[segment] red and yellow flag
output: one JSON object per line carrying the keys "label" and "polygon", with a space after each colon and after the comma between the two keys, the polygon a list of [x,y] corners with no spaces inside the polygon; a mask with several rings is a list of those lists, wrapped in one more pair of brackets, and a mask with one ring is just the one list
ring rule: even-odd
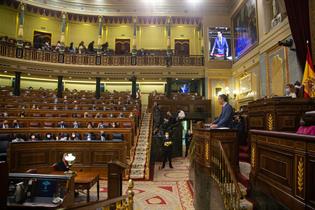
{"label": "red and yellow flag", "polygon": [[315,97],[315,74],[310,51],[308,46],[307,49],[307,57],[304,72],[302,83],[304,87],[304,98],[311,98]]}

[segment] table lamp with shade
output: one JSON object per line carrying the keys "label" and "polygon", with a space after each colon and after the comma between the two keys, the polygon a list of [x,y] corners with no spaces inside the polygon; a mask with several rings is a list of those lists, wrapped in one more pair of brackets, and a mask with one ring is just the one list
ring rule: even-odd
{"label": "table lamp with shade", "polygon": [[75,156],[71,153],[66,153],[64,157],[65,160],[67,161],[68,167],[69,170],[64,173],[72,174],[75,172],[71,171],[71,168],[76,158],[76,156]]}

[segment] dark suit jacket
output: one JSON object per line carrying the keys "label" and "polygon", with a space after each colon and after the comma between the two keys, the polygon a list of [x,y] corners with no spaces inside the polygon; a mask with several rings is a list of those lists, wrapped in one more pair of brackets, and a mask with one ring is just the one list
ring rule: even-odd
{"label": "dark suit jacket", "polygon": [[232,128],[233,122],[233,109],[231,105],[227,103],[223,108],[221,113],[218,119],[213,122],[215,124],[219,127],[227,127]]}

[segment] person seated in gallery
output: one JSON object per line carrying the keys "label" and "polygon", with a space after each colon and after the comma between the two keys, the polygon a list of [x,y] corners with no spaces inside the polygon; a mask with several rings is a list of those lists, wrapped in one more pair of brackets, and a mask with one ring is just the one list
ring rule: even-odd
{"label": "person seated in gallery", "polygon": [[39,140],[39,137],[37,135],[33,134],[31,134],[30,139],[31,141],[35,141]]}
{"label": "person seated in gallery", "polygon": [[58,41],[55,47],[55,51],[57,51],[61,50],[62,46],[60,41]]}
{"label": "person seated in gallery", "polygon": [[101,131],[100,134],[100,140],[102,141],[106,141],[106,135],[104,131]]}
{"label": "person seated in gallery", "polygon": [[94,53],[94,41],[93,41],[89,43],[88,48],[88,52],[90,53]]}
{"label": "person seated in gallery", "polygon": [[97,113],[96,114],[94,118],[96,119],[99,118],[102,118],[102,116],[99,112]]}
{"label": "person seated in gallery", "polygon": [[110,125],[111,128],[113,128],[117,127],[117,124],[114,122],[113,121]]}
{"label": "person seated in gallery", "polygon": [[39,110],[39,109],[38,105],[33,104],[31,109],[34,110]]}
{"label": "person seated in gallery", "polygon": [[74,44],[75,43],[71,42],[69,48],[68,47],[68,52],[74,54],[76,53],[76,47],[75,49]]}
{"label": "person seated in gallery", "polygon": [[43,140],[53,140],[53,135],[50,133],[48,133],[45,135],[45,139]]}
{"label": "person seated in gallery", "polygon": [[19,122],[17,120],[13,120],[12,124],[12,128],[20,128],[21,127]]}
{"label": "person seated in gallery", "polygon": [[1,128],[5,129],[9,128],[9,125],[7,120],[4,120],[1,125]]}
{"label": "person seated in gallery", "polygon": [[14,142],[24,142],[24,140],[21,134],[17,134],[13,135],[16,137],[11,141]]}
{"label": "person seated in gallery", "polygon": [[73,124],[73,128],[79,128],[80,126],[78,122],[76,121],[74,121]]}
{"label": "person seated in gallery", "polygon": [[295,92],[296,92],[295,88],[293,84],[287,84],[285,88],[285,94],[286,94],[285,96],[293,98],[296,98],[297,96]]}
{"label": "person seated in gallery", "polygon": [[19,117],[22,118],[26,117],[25,116],[25,111],[23,109],[23,111],[19,113]]}
{"label": "person seated in gallery", "polygon": [[90,122],[87,123],[87,128],[90,129],[94,128],[93,127],[92,123]]}
{"label": "person seated in gallery", "polygon": [[222,111],[219,117],[214,121],[210,124],[210,128],[215,129],[213,128],[218,128],[223,127],[232,128],[233,122],[233,110],[232,106],[228,103],[228,99],[227,95],[223,94],[221,94],[220,96],[219,94],[218,101],[219,103],[222,107]]}
{"label": "person seated in gallery", "polygon": [[83,139],[87,141],[95,140],[96,138],[95,139],[95,134],[93,133],[86,133],[85,135],[84,133],[84,138]]}
{"label": "person seated in gallery", "polygon": [[78,47],[78,53],[81,54],[85,52],[86,48],[84,44],[84,41],[81,41]]}
{"label": "person seated in gallery", "polygon": [[45,42],[42,47],[42,49],[47,51],[51,50],[51,47],[48,41],[45,41]]}
{"label": "person seated in gallery", "polygon": [[102,46],[102,50],[105,54],[108,50],[108,47],[109,45],[107,41],[106,43],[102,44],[101,48]]}
{"label": "person seated in gallery", "polygon": [[61,121],[58,123],[58,127],[61,128],[66,128],[67,127],[65,123],[63,122],[65,121]]}
{"label": "person seated in gallery", "polygon": [[125,117],[123,113],[121,111],[118,116],[118,118],[124,118]]}
{"label": "person seated in gallery", "polygon": [[61,141],[65,141],[68,140],[68,134],[66,133],[61,133],[59,136],[59,140]]}
{"label": "person seated in gallery", "polygon": [[52,167],[55,171],[68,171],[69,169],[67,161],[65,160],[65,156],[68,154],[64,153],[66,154],[63,154],[62,160],[58,162],[53,164]]}
{"label": "person seated in gallery", "polygon": [[77,134],[73,132],[73,134],[72,132],[69,138],[69,140],[80,140],[79,135],[80,134]]}

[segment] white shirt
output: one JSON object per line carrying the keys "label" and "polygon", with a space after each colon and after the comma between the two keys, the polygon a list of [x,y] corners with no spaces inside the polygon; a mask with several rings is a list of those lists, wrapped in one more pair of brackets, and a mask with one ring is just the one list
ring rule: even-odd
{"label": "white shirt", "polygon": [[227,103],[228,102],[224,102],[223,106],[221,107],[225,107]]}

